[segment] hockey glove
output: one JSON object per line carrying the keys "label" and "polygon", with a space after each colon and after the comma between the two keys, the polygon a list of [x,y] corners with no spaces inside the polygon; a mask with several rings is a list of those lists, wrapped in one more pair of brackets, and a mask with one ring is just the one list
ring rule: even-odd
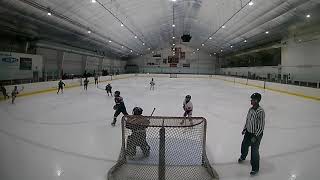
{"label": "hockey glove", "polygon": [[246,133],[246,129],[245,128],[242,132],[242,136],[243,135]]}

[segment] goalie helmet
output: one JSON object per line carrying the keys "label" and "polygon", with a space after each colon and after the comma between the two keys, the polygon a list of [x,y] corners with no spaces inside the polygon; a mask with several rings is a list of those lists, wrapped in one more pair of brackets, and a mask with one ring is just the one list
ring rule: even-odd
{"label": "goalie helmet", "polygon": [[134,107],[132,113],[134,115],[142,115],[143,109],[139,107]]}
{"label": "goalie helmet", "polygon": [[191,99],[191,97],[192,96],[188,95],[184,98],[189,99]]}

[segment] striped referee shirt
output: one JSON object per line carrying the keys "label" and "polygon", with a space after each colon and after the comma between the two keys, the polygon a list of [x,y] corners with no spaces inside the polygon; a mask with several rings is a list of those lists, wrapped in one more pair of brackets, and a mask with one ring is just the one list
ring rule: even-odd
{"label": "striped referee shirt", "polygon": [[255,109],[252,107],[249,109],[246,120],[246,124],[245,124],[244,128],[247,132],[252,133],[256,136],[259,136],[263,132],[265,124],[265,113],[262,107],[259,106],[257,109]]}

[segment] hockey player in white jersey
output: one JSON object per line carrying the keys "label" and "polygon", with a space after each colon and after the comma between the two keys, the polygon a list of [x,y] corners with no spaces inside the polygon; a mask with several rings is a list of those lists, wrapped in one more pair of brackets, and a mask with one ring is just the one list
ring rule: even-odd
{"label": "hockey player in white jersey", "polygon": [[155,83],[153,77],[150,83],[150,90],[154,90]]}
{"label": "hockey player in white jersey", "polygon": [[[189,95],[188,94],[185,98],[184,102],[183,103],[183,107],[184,111],[185,111],[183,115],[185,118],[188,117],[190,118],[189,121],[191,125],[193,124],[192,120],[191,120],[193,108],[193,105],[191,101],[191,96]],[[186,123],[185,120],[185,119],[180,122],[181,125]]]}

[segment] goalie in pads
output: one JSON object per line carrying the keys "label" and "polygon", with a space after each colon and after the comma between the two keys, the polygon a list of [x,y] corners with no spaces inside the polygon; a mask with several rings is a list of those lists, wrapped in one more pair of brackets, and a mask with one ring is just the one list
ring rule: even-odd
{"label": "goalie in pads", "polygon": [[150,90],[154,90],[155,83],[153,77],[150,83]]}
{"label": "goalie in pads", "polygon": [[[188,94],[185,98],[185,99],[183,103],[183,107],[184,111],[185,111],[183,115],[185,118],[188,117],[192,117],[193,105],[191,101],[191,96],[189,95]],[[182,125],[186,123],[185,120],[185,119],[181,121],[180,124]],[[192,120],[190,118],[189,120],[191,125],[193,124]]]}
{"label": "goalie in pads", "polygon": [[132,134],[128,136],[126,154],[131,158],[135,156],[136,154],[136,148],[138,145],[141,149],[143,153],[144,157],[148,157],[150,153],[150,147],[147,142],[146,139],[146,129],[150,123],[149,119],[143,116],[142,115],[143,109],[139,107],[135,107],[133,110],[133,118],[130,118],[126,123],[126,128],[131,129],[132,133]]}

